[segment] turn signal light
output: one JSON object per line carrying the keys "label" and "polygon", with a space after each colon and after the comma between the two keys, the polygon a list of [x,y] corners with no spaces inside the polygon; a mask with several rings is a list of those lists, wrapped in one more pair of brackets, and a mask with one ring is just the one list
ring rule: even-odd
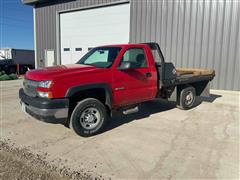
{"label": "turn signal light", "polygon": [[38,97],[45,98],[53,98],[52,92],[48,91],[50,92],[38,91],[37,90]]}

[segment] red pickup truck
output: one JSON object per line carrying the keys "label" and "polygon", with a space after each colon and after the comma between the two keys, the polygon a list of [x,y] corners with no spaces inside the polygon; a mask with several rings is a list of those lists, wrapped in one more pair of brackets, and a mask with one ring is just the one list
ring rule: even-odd
{"label": "red pickup truck", "polygon": [[85,136],[90,136],[98,133],[103,130],[105,124],[111,115],[113,110],[122,109],[125,115],[138,110],[137,105],[143,102],[152,100],[156,98],[170,99],[174,99],[178,107],[182,109],[188,109],[194,106],[195,98],[207,92],[208,83],[214,78],[215,74],[214,70],[197,69],[175,68],[173,64],[165,62],[164,57],[157,43],[144,43],[142,44],[133,44],[113,45],[97,47],[92,49],[75,64],[49,67],[28,71],[25,76],[23,82],[23,87],[19,91],[19,95],[21,102],[22,110],[39,119],[48,122],[59,122],[66,119],[69,125],[78,135]]}

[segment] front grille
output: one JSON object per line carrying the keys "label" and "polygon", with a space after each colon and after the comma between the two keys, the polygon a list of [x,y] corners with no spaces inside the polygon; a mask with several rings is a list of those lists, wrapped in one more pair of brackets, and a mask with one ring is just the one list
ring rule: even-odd
{"label": "front grille", "polygon": [[36,89],[38,85],[38,81],[28,80],[29,79],[24,79],[23,82],[23,87],[25,94],[32,97],[36,97],[37,95],[37,91]]}

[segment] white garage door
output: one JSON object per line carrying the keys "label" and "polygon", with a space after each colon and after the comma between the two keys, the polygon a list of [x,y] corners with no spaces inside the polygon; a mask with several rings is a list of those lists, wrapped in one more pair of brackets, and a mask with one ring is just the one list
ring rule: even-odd
{"label": "white garage door", "polygon": [[76,62],[90,49],[95,46],[111,44],[128,43],[129,41],[130,10],[130,3],[112,6],[95,8],[95,9],[82,10],[64,13],[60,14],[60,25],[61,59],[61,64],[71,64]]}

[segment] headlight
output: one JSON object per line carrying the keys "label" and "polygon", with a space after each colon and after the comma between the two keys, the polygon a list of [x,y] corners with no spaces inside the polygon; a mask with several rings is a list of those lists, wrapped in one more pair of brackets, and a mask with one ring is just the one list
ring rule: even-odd
{"label": "headlight", "polygon": [[52,81],[48,80],[46,81],[40,81],[38,85],[38,87],[46,88],[50,88],[51,84],[52,86]]}
{"label": "headlight", "polygon": [[43,98],[53,98],[52,92],[48,91],[50,92],[37,91],[37,96]]}
{"label": "headlight", "polygon": [[38,91],[38,96],[44,98],[48,98],[48,92],[44,92]]}
{"label": "headlight", "polygon": [[[50,89],[53,83],[51,80],[45,80],[47,81],[42,81],[38,82],[37,89],[37,96],[43,98],[52,98],[52,91],[51,93]],[[45,89],[42,89],[43,88]]]}

